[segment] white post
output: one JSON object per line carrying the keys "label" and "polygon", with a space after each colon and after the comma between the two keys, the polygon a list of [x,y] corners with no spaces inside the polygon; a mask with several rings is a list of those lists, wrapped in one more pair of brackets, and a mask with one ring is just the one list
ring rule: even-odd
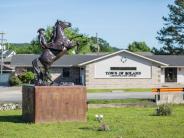
{"label": "white post", "polygon": [[100,47],[98,43],[98,33],[96,33],[96,39],[97,51],[98,55],[100,51]]}
{"label": "white post", "polygon": [[3,49],[4,43],[3,45],[4,38],[3,38],[5,33],[3,32],[0,33],[1,35],[1,66],[0,73],[2,76],[3,70]]}

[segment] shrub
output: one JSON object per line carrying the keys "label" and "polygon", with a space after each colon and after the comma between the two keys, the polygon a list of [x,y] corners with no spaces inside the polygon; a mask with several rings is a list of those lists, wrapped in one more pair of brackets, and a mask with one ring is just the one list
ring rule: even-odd
{"label": "shrub", "polygon": [[24,83],[29,83],[29,84],[34,80],[35,76],[33,72],[29,71],[27,72],[26,72],[22,74],[19,76],[20,80]]}
{"label": "shrub", "polygon": [[166,104],[161,104],[163,105],[159,105],[156,110],[156,115],[159,116],[167,116],[171,115],[172,111],[170,106]]}
{"label": "shrub", "polygon": [[12,86],[16,86],[21,84],[22,83],[20,79],[16,76],[15,75],[11,75],[9,80],[9,84]]}

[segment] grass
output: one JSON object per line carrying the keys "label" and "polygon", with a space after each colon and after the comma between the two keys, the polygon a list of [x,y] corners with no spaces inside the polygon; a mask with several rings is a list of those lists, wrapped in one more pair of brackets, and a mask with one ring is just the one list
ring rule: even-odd
{"label": "grass", "polygon": [[102,100],[90,99],[92,100],[88,100],[88,104],[115,104],[113,103],[117,104],[116,103],[120,104],[118,103],[123,104],[125,104],[134,103],[132,104],[137,103],[146,103],[144,104],[149,103],[153,103],[153,100],[145,99],[120,99],[106,100]]}
{"label": "grass", "polygon": [[[9,111],[0,111],[0,137],[3,138],[39,138],[73,138],[128,138],[180,138],[184,136],[184,106],[174,106],[173,111],[174,113],[170,116],[153,116],[155,108],[140,108],[136,107],[122,108],[109,108],[93,109],[89,109],[88,114],[88,120],[86,123],[78,122],[71,122],[48,124],[31,124],[25,123],[21,121],[21,110]],[[97,131],[99,124],[95,121],[94,114],[104,114],[104,120],[109,126],[111,130],[106,132],[101,131]]]}
{"label": "grass", "polygon": [[87,92],[92,93],[105,92],[119,91],[130,92],[151,92],[151,88],[130,88],[128,89],[87,89]]}

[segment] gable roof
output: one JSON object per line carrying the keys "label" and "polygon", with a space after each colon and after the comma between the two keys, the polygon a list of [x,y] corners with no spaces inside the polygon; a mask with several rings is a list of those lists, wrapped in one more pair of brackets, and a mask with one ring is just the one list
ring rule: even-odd
{"label": "gable roof", "polygon": [[164,62],[150,58],[145,56],[134,53],[127,50],[122,50],[109,54],[103,56],[90,60],[86,62],[84,62],[78,65],[81,66],[92,63],[93,62],[104,59],[110,57],[114,55],[116,55],[120,53],[125,52],[138,57],[151,61],[164,66],[168,66],[168,64]]}
{"label": "gable roof", "polygon": [[[63,67],[66,66],[77,66],[77,65],[82,63],[85,62],[98,58],[104,55],[65,55],[59,59],[55,62],[54,62],[52,66],[54,67],[63,66]],[[18,66],[23,66],[30,67],[32,66],[32,62],[34,59],[39,57],[39,55],[33,54],[17,54],[12,57],[11,66],[17,67]]]}

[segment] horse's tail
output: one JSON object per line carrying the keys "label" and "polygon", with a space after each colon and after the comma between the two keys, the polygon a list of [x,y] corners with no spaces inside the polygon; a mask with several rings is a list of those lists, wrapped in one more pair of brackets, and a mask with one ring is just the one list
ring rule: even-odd
{"label": "horse's tail", "polygon": [[41,71],[38,65],[38,60],[40,59],[37,58],[32,61],[33,68],[37,75],[38,76],[39,76]]}

